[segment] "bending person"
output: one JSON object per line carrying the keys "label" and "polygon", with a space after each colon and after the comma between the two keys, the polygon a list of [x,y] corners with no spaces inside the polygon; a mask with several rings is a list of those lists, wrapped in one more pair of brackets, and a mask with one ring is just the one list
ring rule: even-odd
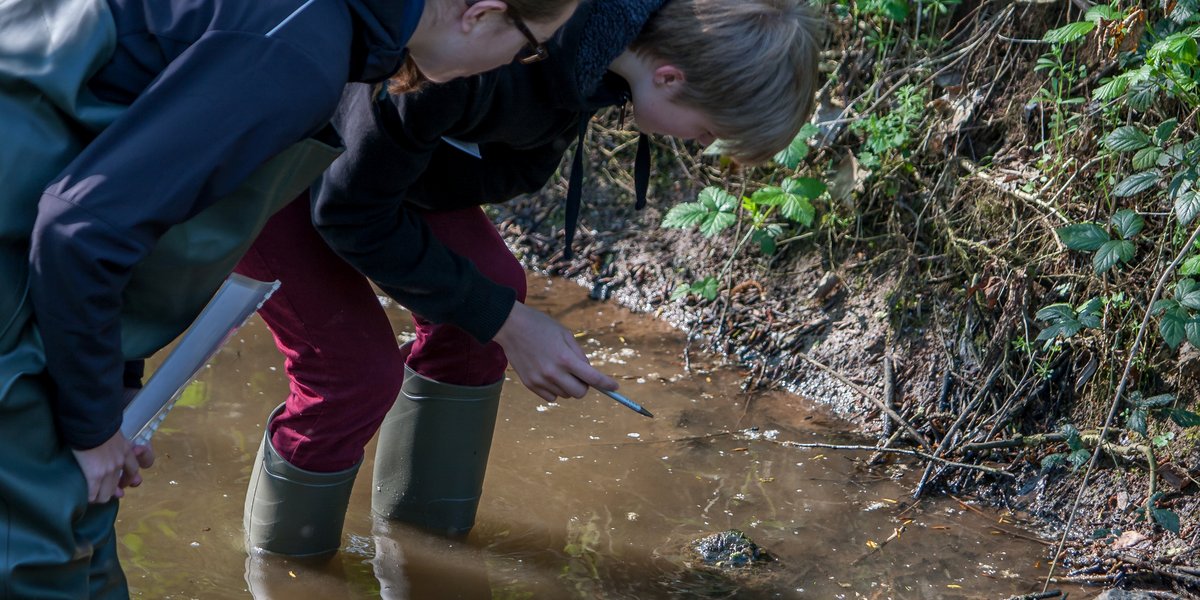
{"label": "bending person", "polygon": [[153,457],[147,448],[132,448],[119,432],[127,385],[138,385],[138,372],[125,366],[156,351],[184,330],[235,264],[270,215],[311,183],[338,153],[321,135],[346,83],[381,81],[409,62],[431,79],[444,80],[510,62],[522,47],[548,37],[573,11],[576,0],[305,0],[9,0],[0,12],[0,248],[0,505],[0,596],[27,598],[126,597],[129,591],[117,560],[113,524],[124,488],[137,485]]}
{"label": "bending person", "polygon": [[[312,216],[331,249],[320,241],[301,203],[275,217],[238,268],[250,276],[281,279],[283,287],[261,311],[285,356],[292,392],[269,418],[265,438],[267,462],[259,462],[245,508],[251,546],[293,556],[336,548],[349,490],[369,438],[383,422],[375,464],[372,507],[378,514],[452,534],[464,534],[473,526],[503,377],[509,359],[523,382],[545,399],[583,396],[588,386],[615,389],[615,381],[592,368],[570,333],[547,316],[524,306],[525,274],[479,206],[540,189],[555,171],[566,149],[597,109],[632,102],[639,129],[707,142],[720,137],[738,158],[762,161],[790,143],[810,113],[817,77],[819,21],[797,0],[596,0],[584,5],[548,45],[548,59],[405,94],[390,94],[365,85],[348,86],[335,122],[349,149],[326,173]],[[368,279],[414,313],[417,341],[400,349]],[[282,538],[319,518],[322,544]],[[443,140],[478,149],[477,159]],[[340,496],[324,493],[331,481],[345,490]],[[268,478],[276,489],[260,498]]]}

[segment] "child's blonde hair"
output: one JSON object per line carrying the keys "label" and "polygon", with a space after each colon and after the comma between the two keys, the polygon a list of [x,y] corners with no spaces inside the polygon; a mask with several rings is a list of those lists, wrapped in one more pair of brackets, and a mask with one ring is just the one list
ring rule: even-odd
{"label": "child's blonde hair", "polygon": [[682,70],[686,79],[677,99],[709,117],[726,151],[739,160],[752,163],[764,161],[791,143],[812,112],[818,77],[818,57],[824,34],[824,22],[810,11],[803,0],[670,0],[652,17],[630,48],[636,53],[656,57]]}

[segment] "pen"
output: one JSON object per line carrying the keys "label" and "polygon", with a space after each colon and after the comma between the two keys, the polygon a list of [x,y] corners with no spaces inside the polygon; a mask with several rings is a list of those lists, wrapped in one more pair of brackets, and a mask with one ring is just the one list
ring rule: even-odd
{"label": "pen", "polygon": [[596,388],[597,390],[615,400],[625,406],[645,416],[653,418],[653,414],[637,403],[616,392]]}

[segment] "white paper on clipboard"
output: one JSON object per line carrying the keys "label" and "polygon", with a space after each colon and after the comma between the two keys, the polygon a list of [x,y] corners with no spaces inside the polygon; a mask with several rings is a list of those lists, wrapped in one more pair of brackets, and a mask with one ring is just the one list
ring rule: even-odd
{"label": "white paper on clipboard", "polygon": [[280,282],[262,282],[233,273],[222,285],[178,343],[124,410],[121,432],[133,445],[147,443],[187,386],[199,371],[231,336],[280,286]]}

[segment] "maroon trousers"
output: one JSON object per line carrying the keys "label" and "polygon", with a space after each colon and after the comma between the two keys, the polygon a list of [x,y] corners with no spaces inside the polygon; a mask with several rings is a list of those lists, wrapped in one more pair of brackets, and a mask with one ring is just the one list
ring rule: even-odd
{"label": "maroon trousers", "polygon": [[[337,256],[312,227],[307,194],[274,215],[235,271],[258,280],[281,280],[282,286],[259,311],[284,356],[291,387],[285,408],[270,424],[271,441],[284,459],[300,468],[324,473],[342,470],[355,465],[399,393],[405,364],[422,375],[444,383],[472,386],[492,384],[503,377],[508,361],[497,343],[481,344],[457,326],[434,324],[413,314],[417,340],[401,349],[375,292],[366,278]],[[454,211],[422,213],[435,236],[453,251],[472,260],[484,275],[517,291],[520,302],[525,300],[525,273],[480,207]]]}

